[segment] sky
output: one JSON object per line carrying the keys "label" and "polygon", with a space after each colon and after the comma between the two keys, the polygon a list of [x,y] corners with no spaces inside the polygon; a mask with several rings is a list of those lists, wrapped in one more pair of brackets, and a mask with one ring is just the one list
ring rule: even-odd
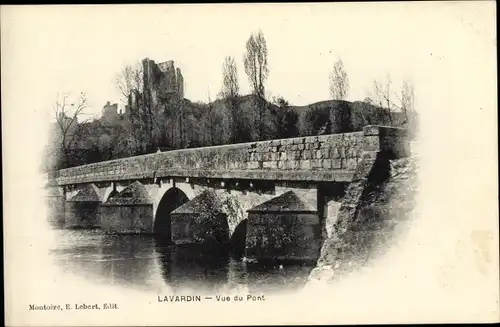
{"label": "sky", "polygon": [[225,56],[233,56],[237,63],[241,92],[245,94],[250,91],[243,65],[245,43],[251,33],[260,29],[264,34],[268,48],[269,76],[266,84],[269,97],[282,96],[296,106],[329,99],[329,74],[336,59],[342,59],[350,81],[348,100],[361,100],[370,94],[374,79],[381,80],[390,75],[396,91],[405,78],[413,83],[417,94],[416,105],[426,106],[426,93],[438,85],[433,75],[456,73],[449,70],[456,62],[443,63],[453,52],[466,50],[475,44],[466,44],[465,34],[472,36],[481,32],[481,22],[464,10],[464,4],[449,3],[422,4],[414,3],[369,3],[254,5],[246,4],[224,5],[201,5],[43,6],[3,7],[3,17],[12,18],[12,24],[6,24],[3,33],[12,43],[12,55],[5,63],[17,65],[26,74],[25,89],[29,91],[30,100],[39,110],[50,111],[57,93],[76,94],[86,92],[91,105],[87,112],[93,114],[99,113],[106,101],[119,102],[120,96],[114,80],[124,65],[137,62],[146,57],[159,62],[173,60],[183,73],[185,84],[185,97],[193,101],[206,101],[220,91],[222,79],[222,64]]}

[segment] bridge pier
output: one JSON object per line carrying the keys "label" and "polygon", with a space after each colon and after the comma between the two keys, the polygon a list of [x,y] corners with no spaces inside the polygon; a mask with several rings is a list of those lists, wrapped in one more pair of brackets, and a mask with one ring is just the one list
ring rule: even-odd
{"label": "bridge pier", "polygon": [[48,187],[45,191],[45,195],[48,207],[47,210],[48,217],[48,221],[51,226],[58,227],[65,227],[65,207],[66,201],[63,187]]}
{"label": "bridge pier", "polygon": [[315,262],[319,256],[322,238],[322,228],[317,208],[313,206],[293,191],[288,191],[274,198],[248,210],[248,222],[245,255],[248,259],[290,261],[306,261]]}
{"label": "bridge pier", "polygon": [[209,241],[215,241],[222,245],[229,241],[229,229],[227,215],[219,205],[217,196],[214,192],[204,191],[204,192],[171,212],[171,232],[172,240],[175,244],[198,243]]}
{"label": "bridge pier", "polygon": [[123,234],[136,233],[140,234],[153,232],[153,204],[148,192],[144,186],[140,182],[136,181],[127,187],[118,194],[101,205],[100,219],[101,217],[100,225],[103,230],[110,233],[118,233]]}
{"label": "bridge pier", "polygon": [[100,206],[102,202],[101,200],[99,188],[94,184],[90,184],[80,190],[72,197],[65,202],[65,228],[96,228],[100,227]]}

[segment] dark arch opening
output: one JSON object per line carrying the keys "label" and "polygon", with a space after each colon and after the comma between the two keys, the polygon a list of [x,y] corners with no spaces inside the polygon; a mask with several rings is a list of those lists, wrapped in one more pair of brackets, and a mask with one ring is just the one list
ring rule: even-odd
{"label": "dark arch opening", "polygon": [[163,196],[158,206],[155,217],[154,228],[154,233],[158,241],[165,243],[171,243],[171,212],[185,203],[189,201],[189,199],[184,192],[179,189],[174,187],[168,190]]}
{"label": "dark arch opening", "polygon": [[231,252],[236,258],[240,258],[244,256],[245,248],[246,244],[247,224],[247,219],[244,219],[237,225],[229,241],[230,245]]}

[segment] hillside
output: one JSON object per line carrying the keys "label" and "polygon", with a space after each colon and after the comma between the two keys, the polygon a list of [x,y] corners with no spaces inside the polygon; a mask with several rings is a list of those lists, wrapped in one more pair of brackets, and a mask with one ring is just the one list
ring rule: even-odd
{"label": "hillside", "polygon": [[[286,108],[281,108],[272,103],[267,102],[268,110],[265,119],[271,130],[272,134],[276,134],[276,127],[284,127],[275,122],[278,114],[287,114],[279,111],[290,111],[292,115],[296,115],[296,122],[297,132],[289,136],[305,136],[323,134],[349,132],[362,130],[363,126],[370,125],[384,125],[403,126],[405,121],[404,116],[401,112],[392,112],[390,118],[386,109],[381,108],[365,102],[357,101],[353,102],[337,100],[326,100],[303,106],[297,106],[291,105]],[[251,118],[255,113],[255,104],[256,97],[252,95],[247,95],[239,97],[239,105],[243,116]],[[222,112],[225,110],[225,105],[223,100],[218,99],[211,103],[215,107],[215,111]],[[246,123],[253,123],[250,120]]]}

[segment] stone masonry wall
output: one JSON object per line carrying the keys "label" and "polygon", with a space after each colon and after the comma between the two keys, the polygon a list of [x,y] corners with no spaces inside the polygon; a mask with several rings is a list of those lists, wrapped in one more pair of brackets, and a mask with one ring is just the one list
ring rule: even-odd
{"label": "stone masonry wall", "polygon": [[[249,178],[277,180],[331,180],[340,179],[345,180],[350,178],[350,173],[342,174],[343,171],[354,171],[363,151],[363,132],[295,138],[210,147],[178,150],[133,157],[91,164],[62,170],[58,172],[57,183],[61,185],[87,182],[172,176],[227,178]],[[335,176],[334,172],[340,173]]]}
{"label": "stone masonry wall", "polygon": [[221,178],[304,181],[335,181],[346,182],[351,180],[364,152],[391,151],[404,151],[407,142],[399,139],[405,136],[392,131],[398,129],[386,127],[368,126],[364,132],[347,133],[284,139],[200,148],[184,149],[108,161],[59,170],[54,181],[56,185],[66,185],[102,181],[112,181],[175,176],[188,177]]}
{"label": "stone masonry wall", "polygon": [[270,259],[277,258],[281,260],[297,260],[316,261],[320,253],[321,243],[321,226],[317,213],[306,213],[296,212],[281,213],[269,212],[267,213],[255,212],[249,214],[245,255],[247,258]]}

